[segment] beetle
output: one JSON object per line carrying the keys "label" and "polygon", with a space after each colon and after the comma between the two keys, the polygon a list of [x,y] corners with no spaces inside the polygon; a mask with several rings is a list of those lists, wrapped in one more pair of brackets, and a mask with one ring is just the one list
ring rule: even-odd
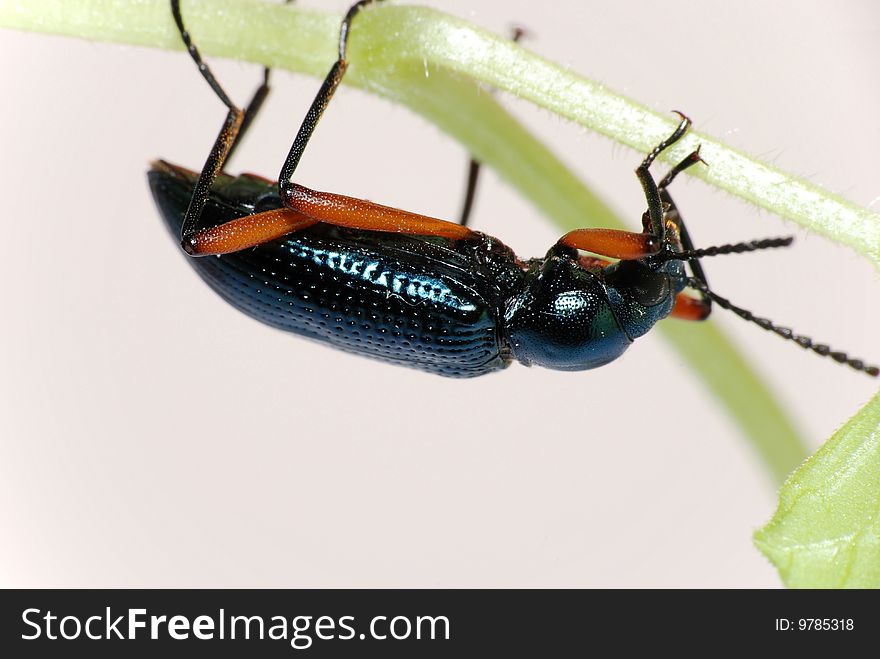
{"label": "beetle", "polygon": [[162,161],[154,162],[148,175],[153,197],[167,225],[204,281],[233,306],[265,324],[331,344],[336,348],[450,377],[473,377],[505,368],[513,362],[571,371],[595,368],[611,362],[662,319],[669,317],[699,321],[709,317],[714,303],[767,330],[874,377],[880,369],[737,307],[711,290],[700,262],[702,257],[788,246],[792,238],[776,238],[696,249],[668,188],[678,174],[702,161],[698,147],[657,183],[649,169],[659,154],[684,136],[692,122],[680,112],[678,127],[646,156],[635,171],[647,202],[640,233],[590,227],[567,232],[543,257],[522,260],[498,239],[466,227],[479,168],[473,163],[461,222],[453,223],[333,193],[314,191],[291,181],[307,144],[345,73],[348,37],[356,15],[374,0],[360,0],[349,9],[341,23],[338,55],[308,111],[275,182],[252,174],[230,176],[223,169],[269,92],[269,70],[244,111],[232,102],[203,60],[184,25],[179,0],[170,0],[171,10],[183,43],[207,82],[229,111],[204,167],[199,173]]}

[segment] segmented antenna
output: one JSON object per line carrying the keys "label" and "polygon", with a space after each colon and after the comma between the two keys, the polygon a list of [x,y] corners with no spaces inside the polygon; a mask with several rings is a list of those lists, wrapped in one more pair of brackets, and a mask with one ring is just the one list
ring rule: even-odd
{"label": "segmented antenna", "polygon": [[794,237],[780,237],[755,240],[751,241],[710,247],[658,255],[660,261],[677,260],[684,260],[721,255],[746,253],[765,249],[787,247],[792,244]]}
{"label": "segmented antenna", "polygon": [[734,305],[728,300],[711,291],[704,283],[695,278],[688,278],[687,285],[699,291],[708,296],[721,307],[731,311],[743,319],[753,323],[766,330],[776,334],[784,339],[793,341],[803,348],[811,350],[821,356],[826,356],[841,364],[845,364],[856,370],[873,377],[880,375],[880,368],[872,365],[866,365],[863,360],[849,357],[845,352],[832,350],[828,344],[814,343],[812,339],[806,336],[795,334],[790,328],[778,326],[765,318],[757,317],[751,312]]}

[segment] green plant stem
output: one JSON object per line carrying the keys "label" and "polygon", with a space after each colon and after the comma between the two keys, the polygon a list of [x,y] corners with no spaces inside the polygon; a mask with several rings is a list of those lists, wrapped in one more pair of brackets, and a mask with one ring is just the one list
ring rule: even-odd
{"label": "green plant stem", "polygon": [[[564,230],[590,224],[623,227],[622,221],[475,83],[475,79],[517,95],[644,153],[672,130],[672,116],[659,114],[508,42],[453,17],[426,8],[384,5],[362,12],[352,33],[349,50],[350,68],[344,81],[412,108],[458,140],[481,161],[493,168]],[[185,0],[186,22],[204,54],[235,58],[323,77],[335,56],[340,16],[250,0]],[[853,248],[880,263],[880,218],[814,186],[738,153],[708,137],[694,133],[664,157],[677,162],[699,142],[712,167],[690,169],[706,181]],[[663,324],[664,335],[676,346],[746,434],[778,482],[807,455],[791,421],[769,391],[716,326],[691,328],[672,321]],[[0,0],[0,26],[100,40],[175,49],[182,48],[165,0]]]}
{"label": "green plant stem", "polygon": [[[407,76],[399,76],[399,66],[419,64],[423,76],[436,66],[459,72],[525,99],[644,153],[670,132],[674,122],[670,115],[656,112],[466,22],[428,8],[382,4],[361,15],[351,40],[351,69],[345,82],[402,102],[409,98]],[[711,167],[693,169],[688,173],[835,241],[850,246],[880,267],[880,216],[787,173],[738,152],[712,138],[695,131],[663,156],[669,162],[677,162],[699,144]],[[187,22],[205,54],[236,58],[315,75],[321,75],[332,59],[338,32],[339,16],[247,0],[186,0]],[[133,44],[180,49],[166,0],[0,0],[0,26]]]}

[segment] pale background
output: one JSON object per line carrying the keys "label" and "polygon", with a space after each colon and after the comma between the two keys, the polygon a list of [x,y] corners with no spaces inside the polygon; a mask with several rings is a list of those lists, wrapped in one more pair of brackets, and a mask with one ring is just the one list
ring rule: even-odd
{"label": "pale background", "polygon": [[[149,160],[159,156],[192,167],[202,163],[225,112],[183,54],[4,32],[0,34],[0,182],[2,189],[0,284],[0,583],[4,586],[776,586],[777,574],[751,544],[751,532],[773,514],[776,487],[724,413],[655,333],[644,337],[618,362],[596,372],[558,373],[520,367],[473,381],[448,380],[351,356],[263,327],[228,307],[200,282],[166,234],[150,199],[144,174]],[[684,109],[708,133],[834,190],[861,205],[878,207],[880,8],[873,2],[592,2],[485,1],[432,3],[500,33],[514,20],[531,30],[528,47],[662,111]],[[864,259],[697,182],[682,180],[675,195],[700,245],[792,233],[799,239],[790,252],[720,258],[706,264],[713,286],[736,302],[866,358],[878,359],[878,275]],[[466,158],[460,147],[407,110],[345,88],[331,106],[298,172],[303,183],[445,218],[458,212]],[[874,381],[807,354],[721,311],[718,316],[775,387],[814,448],[873,395]],[[640,156],[513,98],[507,105],[636,226],[645,201],[633,173]],[[233,166],[274,176],[318,81],[279,71],[266,111]],[[476,207],[475,227],[499,235],[525,257],[543,254],[559,232],[489,172]],[[260,75],[256,66],[221,62],[215,70],[242,103]],[[346,0],[309,4],[342,12]]]}

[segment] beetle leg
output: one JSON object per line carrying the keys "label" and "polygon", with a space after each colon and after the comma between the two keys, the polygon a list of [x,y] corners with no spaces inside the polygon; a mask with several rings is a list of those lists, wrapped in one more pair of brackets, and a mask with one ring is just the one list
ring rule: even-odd
{"label": "beetle leg", "polygon": [[670,170],[658,185],[658,189],[662,197],[664,191],[681,172],[698,163],[708,164],[702,158],[700,154],[701,148],[700,144],[698,147]]}
{"label": "beetle leg", "polygon": [[480,173],[481,163],[472,157],[469,161],[465,194],[459,218],[459,225],[466,226],[472,211],[475,195]]}
{"label": "beetle leg", "polygon": [[[675,131],[648,154],[636,171],[645,193],[649,208],[643,216],[643,232],[639,233],[599,228],[576,229],[566,234],[557,242],[567,247],[590,252],[607,257],[627,260],[644,258],[658,252],[663,244],[665,233],[665,220],[670,212],[680,230],[682,241],[691,246],[685,249],[694,249],[677,209],[667,190],[668,186],[680,172],[701,161],[698,149],[677,165],[657,185],[648,169],[661,152],[679,140],[689,129],[691,121],[678,111],[681,120]],[[705,276],[698,262],[693,258],[693,274],[704,280]]]}
{"label": "beetle leg", "polygon": [[209,191],[218,174],[222,169],[239,132],[244,118],[244,112],[235,105],[220,85],[203,59],[185,27],[181,13],[179,0],[170,0],[171,11],[182,40],[200,72],[211,88],[228,109],[227,116],[201,172],[185,215],[181,230],[181,244],[184,250],[191,253],[187,246],[193,235],[199,231],[201,216],[208,199]]}
{"label": "beetle leg", "polygon": [[236,219],[211,228],[201,230],[188,236],[182,244],[184,250],[192,256],[218,255],[232,253],[263,244],[316,224],[318,221],[286,208],[270,210]]}
{"label": "beetle leg", "polygon": [[181,38],[190,55],[197,65],[200,72],[211,88],[228,109],[227,116],[202,171],[184,220],[182,232],[184,235],[194,229],[207,199],[208,190],[222,167],[243,121],[243,111],[236,106],[217,81],[209,67],[204,62],[184,25],[181,13],[179,0],[170,0],[171,10]]}
{"label": "beetle leg", "polygon": [[347,228],[382,232],[441,237],[451,239],[464,239],[474,235],[471,230],[458,224],[409,212],[338,194],[315,191],[292,183],[284,199],[284,207],[236,219],[215,227],[194,233],[184,244],[184,249],[193,256],[215,255],[235,252],[271,241],[321,222]]}
{"label": "beetle leg", "polygon": [[[694,245],[681,214],[669,192],[668,187],[679,173],[700,162],[705,163],[700,156],[700,149],[699,147],[671,169],[658,185],[658,191],[662,201],[667,207],[666,217],[678,227],[682,248],[687,251],[694,251]],[[695,258],[688,260],[688,265],[693,276],[708,287],[707,278],[699,260]],[[712,300],[704,291],[699,291],[700,299],[706,310],[705,315],[708,316],[711,311]]]}
{"label": "beetle leg", "polygon": [[338,56],[327,75],[311,105],[299,129],[283,165],[278,178],[279,194],[284,200],[292,185],[291,179],[306,147],[324,111],[342,80],[348,64],[346,59],[348,38],[353,19],[363,7],[377,0],[358,0],[348,11],[342,21],[340,29]]}
{"label": "beetle leg", "polygon": [[558,240],[558,244],[571,248],[594,253],[605,257],[629,260],[644,258],[658,252],[662,246],[662,241],[650,233],[638,233],[602,228],[586,228],[570,231]]}
{"label": "beetle leg", "polygon": [[[181,243],[184,250],[192,256],[216,255],[234,252],[263,244],[320,222],[358,229],[462,239],[471,236],[472,232],[464,226],[340,195],[313,191],[293,183],[290,179],[323,112],[341,81],[347,66],[346,55],[348,37],[353,19],[363,6],[379,0],[360,0],[349,9],[341,24],[338,56],[314,100],[298,132],[279,176],[279,193],[285,208],[275,209],[236,219],[212,228],[197,227],[211,187],[246,124],[245,113],[234,105],[203,61],[184,26],[180,13],[179,0],[171,0],[172,11],[182,38],[200,71],[217,95],[229,108],[228,116],[197,182],[183,225]],[[251,120],[268,92],[267,73],[263,83],[249,105]]]}
{"label": "beetle leg", "polygon": [[[181,231],[181,246],[189,254],[195,256],[230,253],[265,243],[322,221],[340,225],[372,230],[460,237],[471,235],[469,230],[453,224],[339,196],[326,195],[322,198],[303,193],[304,189],[291,183],[290,178],[323,112],[341,80],[347,66],[346,55],[348,36],[353,19],[361,8],[375,0],[360,0],[349,9],[340,26],[339,54],[310,108],[297,134],[279,177],[279,194],[285,202],[294,199],[308,207],[310,199],[317,212],[305,215],[293,208],[275,209],[236,219],[215,227],[205,228],[199,225],[210,189],[243,131],[253,119],[268,92],[268,69],[264,70],[264,80],[249,104],[247,113],[237,107],[223,89],[203,59],[185,27],[180,10],[180,0],[170,0],[171,10],[181,38],[208,84],[228,109],[227,116],[201,172],[185,215]],[[333,211],[325,218],[319,210],[328,203]],[[355,206],[344,207],[346,199]]]}
{"label": "beetle leg", "polygon": [[636,170],[636,174],[643,188],[648,206],[648,216],[645,220],[645,229],[648,230],[662,241],[665,233],[663,204],[656,184],[649,170],[650,166],[660,153],[683,137],[691,125],[690,119],[683,114],[676,111],[681,120],[674,132],[651,151]]}
{"label": "beetle leg", "polygon": [[679,293],[676,297],[674,306],[669,317],[685,320],[696,321],[701,321],[706,319],[711,313],[711,302],[707,297],[697,298],[693,297],[684,293]]}
{"label": "beetle leg", "polygon": [[[465,238],[473,234],[470,230],[460,225],[383,206],[366,201],[334,194],[313,191],[293,183],[291,178],[318,122],[341,81],[347,67],[346,57],[348,37],[353,19],[364,6],[378,0],[360,0],[349,9],[341,23],[338,58],[331,68],[310,107],[293,143],[279,175],[278,190],[284,207],[233,220],[217,227],[190,233],[184,236],[183,247],[190,254],[195,256],[230,253],[265,243],[320,222],[357,229],[421,235],[432,235],[455,239]],[[223,161],[228,155],[228,147],[222,156]]]}

